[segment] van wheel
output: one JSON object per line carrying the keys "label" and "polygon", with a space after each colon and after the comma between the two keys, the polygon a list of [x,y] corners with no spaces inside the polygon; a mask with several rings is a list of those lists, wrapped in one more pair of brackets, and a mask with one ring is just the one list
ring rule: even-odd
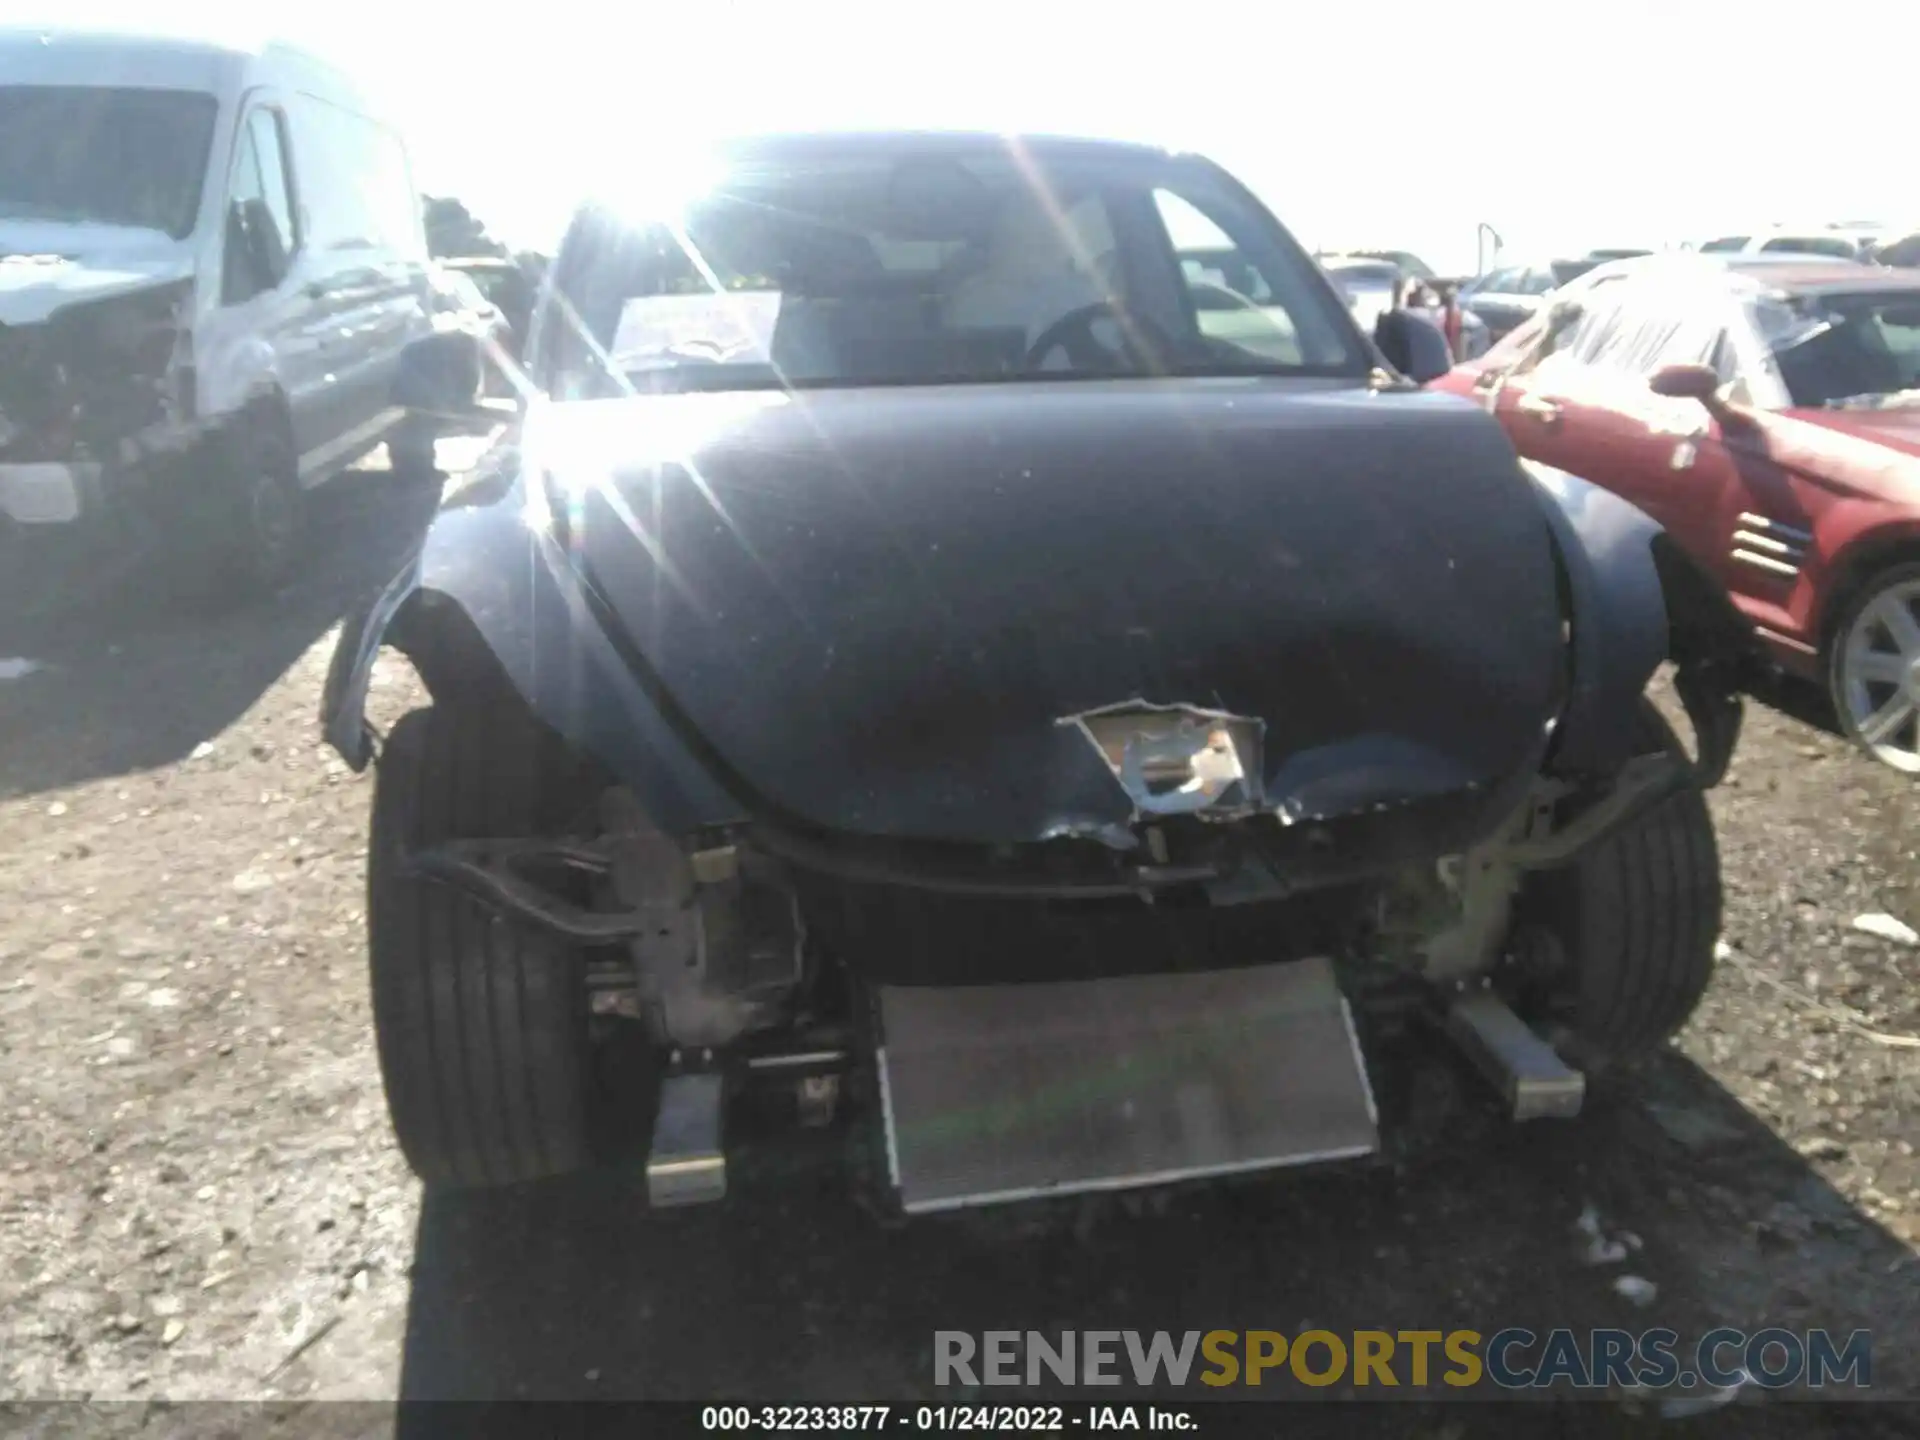
{"label": "van wheel", "polygon": [[500,916],[456,890],[408,875],[403,861],[412,850],[455,838],[513,837],[555,832],[555,821],[592,792],[573,753],[507,696],[455,695],[403,717],[391,731],[378,762],[368,861],[369,956],[377,1047],[393,1128],[411,1168],[428,1184],[463,1188],[496,1186],[565,1173],[583,1167],[589,1154],[589,1009],[583,952],[546,932]]}
{"label": "van wheel", "polygon": [[[1712,977],[1724,898],[1716,839],[1705,794],[1690,784],[1605,838],[1563,869],[1541,873],[1521,896],[1522,925],[1516,937],[1519,961],[1549,981],[1535,996],[1534,1014],[1571,1062],[1591,1072],[1653,1052],[1686,1024]],[[1662,746],[1679,753],[1679,741],[1648,702],[1639,721],[1644,754]]]}
{"label": "van wheel", "polygon": [[268,594],[284,582],[293,570],[305,525],[305,496],[299,484],[297,458],[284,418],[270,411],[249,412],[212,442],[203,472],[187,477],[176,522],[182,535],[177,557],[193,568],[182,574],[187,587],[199,598],[221,604]]}

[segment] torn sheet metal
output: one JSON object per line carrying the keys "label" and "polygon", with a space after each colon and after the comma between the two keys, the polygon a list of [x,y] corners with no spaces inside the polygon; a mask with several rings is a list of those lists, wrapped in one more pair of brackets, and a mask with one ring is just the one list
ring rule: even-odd
{"label": "torn sheet metal", "polygon": [[1155,705],[1138,698],[1061,718],[1057,723],[1078,728],[1100,755],[1134,806],[1134,818],[1193,814],[1220,819],[1240,818],[1262,807],[1262,744],[1265,726],[1261,720],[1182,704]]}

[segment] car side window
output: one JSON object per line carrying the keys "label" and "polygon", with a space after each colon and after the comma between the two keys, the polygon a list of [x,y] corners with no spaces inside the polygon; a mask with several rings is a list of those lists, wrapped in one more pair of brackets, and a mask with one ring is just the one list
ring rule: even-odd
{"label": "car side window", "polygon": [[1846,240],[1823,236],[1807,237],[1784,236],[1771,238],[1760,247],[1764,253],[1814,254],[1840,259],[1856,259],[1856,248]]}
{"label": "car side window", "polygon": [[418,200],[404,147],[393,133],[371,118],[303,93],[291,102],[303,134],[314,142],[305,154],[311,173],[300,176],[310,209],[312,233],[306,238],[316,252],[329,253],[386,249],[411,259],[425,259],[425,241]]}
{"label": "car side window", "polygon": [[1293,306],[1294,296],[1276,292],[1276,276],[1269,276],[1225,228],[1190,199],[1166,187],[1153,190],[1154,205],[1180,267],[1198,331],[1207,341],[1263,359],[1294,365],[1324,361],[1312,330],[1304,333]]}
{"label": "car side window", "polygon": [[1736,253],[1743,250],[1749,242],[1751,237],[1741,235],[1721,237],[1707,242],[1698,247],[1701,253]]}
{"label": "car side window", "polygon": [[374,233],[385,248],[410,257],[422,253],[424,245],[421,212],[405,150],[395,134],[368,120],[361,125],[366,151],[365,182]]}
{"label": "car side window", "polygon": [[287,157],[284,122],[277,112],[262,108],[254,111],[248,119],[248,129],[259,163],[264,202],[273,220],[280,241],[290,256],[298,249],[297,207]]}
{"label": "car side window", "polygon": [[239,130],[229,191],[223,261],[222,298],[224,304],[237,304],[276,288],[287,276],[298,242],[295,209],[285,154],[283,129],[273,111],[256,109]]}

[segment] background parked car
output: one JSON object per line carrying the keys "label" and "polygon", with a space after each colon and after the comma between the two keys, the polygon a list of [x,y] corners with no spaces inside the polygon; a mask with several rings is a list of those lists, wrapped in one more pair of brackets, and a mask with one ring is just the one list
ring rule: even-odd
{"label": "background parked car", "polygon": [[1899,769],[1920,774],[1920,274],[1808,257],[1727,260],[1675,255],[1603,266],[1559,293],[1552,307],[1477,362],[1460,366],[1436,387],[1476,397],[1499,419],[1521,455],[1599,483],[1643,508],[1724,584],[1786,672],[1826,684],[1839,721],[1870,754]]}
{"label": "background parked car", "polygon": [[[1370,335],[1381,313],[1391,308],[1410,274],[1391,261],[1361,255],[1322,255],[1319,264],[1344,292],[1355,318]],[[1462,305],[1461,358],[1472,358],[1484,353],[1493,340],[1485,323]],[[1444,330],[1444,317],[1440,307],[1423,307],[1419,313]]]}
{"label": "background parked car", "polygon": [[1478,277],[1462,289],[1461,305],[1485,324],[1494,343],[1534,316],[1549,293],[1603,263],[1599,259],[1585,258],[1503,266]]}
{"label": "background parked car", "polygon": [[1876,232],[1853,229],[1807,227],[1797,229],[1773,228],[1747,233],[1726,234],[1699,244],[1698,251],[1703,254],[1744,255],[1818,255],[1841,260],[1864,261],[1873,258],[1880,239]]}
{"label": "background parked car", "polygon": [[1877,249],[1875,257],[1876,262],[1884,265],[1908,268],[1920,268],[1920,230],[1881,244]]}
{"label": "background parked car", "polygon": [[1342,253],[1358,258],[1381,260],[1391,263],[1405,276],[1431,282],[1441,277],[1418,255],[1404,250],[1386,250],[1360,249]]}
{"label": "background parked car", "polygon": [[401,391],[401,353],[427,336],[427,247],[404,145],[340,73],[280,45],[249,51],[134,34],[0,31],[0,412],[0,524],[31,532],[34,549],[60,538],[141,546],[163,537],[167,551],[194,557],[187,571],[236,593],[277,583],[298,556],[304,494],[385,441],[399,470],[433,474],[433,433]]}
{"label": "background parked car", "polygon": [[1344,294],[1353,313],[1365,331],[1370,334],[1379,315],[1393,306],[1406,274],[1391,262],[1364,256],[1327,255],[1320,257],[1320,264]]}

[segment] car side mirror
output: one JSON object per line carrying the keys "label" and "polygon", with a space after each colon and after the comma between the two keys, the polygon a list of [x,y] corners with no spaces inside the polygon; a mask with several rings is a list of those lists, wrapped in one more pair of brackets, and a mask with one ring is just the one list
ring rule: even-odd
{"label": "car side mirror", "polygon": [[1711,366],[1691,363],[1665,365],[1651,376],[1648,383],[1652,392],[1663,397],[1694,400],[1709,405],[1716,397],[1720,387],[1719,375]]}
{"label": "car side mirror", "polygon": [[484,375],[484,363],[476,338],[464,331],[452,330],[418,338],[404,347],[398,356],[392,384],[391,404],[432,415],[453,424],[481,414],[479,402]]}
{"label": "car side mirror", "polygon": [[1439,328],[1422,316],[1399,309],[1384,311],[1376,321],[1373,338],[1376,346],[1396,371],[1423,385],[1448,373],[1453,367],[1452,357],[1446,340]]}

